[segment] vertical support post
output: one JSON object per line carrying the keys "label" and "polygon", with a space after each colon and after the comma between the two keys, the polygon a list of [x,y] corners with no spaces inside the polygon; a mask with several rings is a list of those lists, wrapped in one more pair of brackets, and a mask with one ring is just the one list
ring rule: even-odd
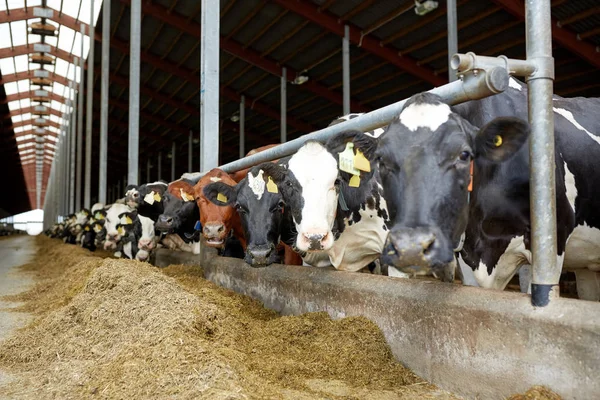
{"label": "vertical support post", "polygon": [[453,82],[457,79],[457,75],[455,70],[451,66],[451,60],[452,56],[458,52],[457,35],[457,9],[456,0],[447,0],[447,35],[448,41],[447,45],[448,51],[448,76],[449,82]]}
{"label": "vertical support post", "polygon": [[200,77],[201,81],[200,96],[200,134],[201,138],[200,147],[200,171],[207,171],[218,166],[219,144],[219,49],[220,0],[201,0],[201,64]]}
{"label": "vertical support post", "polygon": [[70,159],[69,172],[70,176],[69,179],[70,183],[69,188],[69,213],[75,213],[75,179],[76,147],[76,122],[78,109],[77,104],[76,79],[75,69],[77,68],[73,64],[73,77],[70,83],[71,89],[72,108],[70,130],[71,141],[70,150]]}
{"label": "vertical support post", "polygon": [[349,25],[344,25],[343,52],[343,94],[343,115],[347,115],[351,112],[350,107],[350,40]]}
{"label": "vertical support post", "polygon": [[287,70],[284,66],[282,69],[280,98],[281,108],[280,114],[281,116],[280,139],[281,144],[287,142]]}
{"label": "vertical support post", "polygon": [[175,179],[176,155],[176,144],[173,140],[171,154],[171,181],[174,181]]}
{"label": "vertical support post", "polygon": [[239,120],[239,131],[240,135],[239,140],[239,158],[243,158],[246,154],[245,149],[245,97],[243,94],[241,97],[239,115],[240,119]]}
{"label": "vertical support post", "polygon": [[82,175],[83,127],[83,122],[84,90],[84,62],[83,53],[84,49],[83,44],[83,39],[85,35],[85,27],[82,23],[80,27],[81,41],[81,56],[79,60],[80,72],[80,78],[78,95],[79,95],[78,101],[77,142],[77,159],[76,182],[76,207],[75,211],[79,211],[82,207],[82,203],[81,199],[82,193]]}
{"label": "vertical support post", "polygon": [[139,153],[139,100],[140,78],[140,53],[141,31],[141,0],[131,0],[131,7],[130,38],[130,69],[129,80],[130,84],[129,91],[129,128],[128,151],[128,184],[133,185],[138,185]]}
{"label": "vertical support post", "polygon": [[193,161],[193,131],[191,130],[189,131],[188,144],[188,172],[192,172],[193,170],[193,165],[192,167]]}
{"label": "vertical support post", "polygon": [[109,95],[110,41],[110,19],[111,17],[110,0],[102,3],[103,10],[102,31],[102,49],[101,82],[100,124],[99,166],[99,197],[98,201],[103,204],[107,204],[107,159],[108,137],[108,117]]}
{"label": "vertical support post", "polygon": [[162,152],[159,152],[157,158],[157,181],[160,181],[162,177]]}
{"label": "vertical support post", "polygon": [[526,0],[526,28],[527,60],[536,64],[536,72],[527,80],[529,95],[529,121],[531,125],[530,150],[530,206],[531,210],[533,271],[532,290],[532,305],[537,306],[546,306],[553,297],[558,296],[558,285],[561,269],[557,262],[556,198],[555,187],[554,130],[554,118],[552,106],[554,63],[552,56],[551,21],[551,7],[550,0]]}
{"label": "vertical support post", "polygon": [[86,139],[85,162],[84,198],[84,207],[91,208],[91,174],[92,162],[91,158],[92,154],[92,137],[93,115],[93,95],[94,73],[94,52],[95,44],[94,35],[95,31],[94,20],[94,1],[90,0],[90,16],[89,33],[90,44],[88,56],[87,85],[86,112]]}

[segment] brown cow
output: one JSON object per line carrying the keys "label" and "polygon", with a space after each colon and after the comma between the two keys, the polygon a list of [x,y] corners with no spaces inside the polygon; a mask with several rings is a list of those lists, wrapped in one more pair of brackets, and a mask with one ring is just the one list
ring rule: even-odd
{"label": "brown cow", "polygon": [[219,206],[212,203],[206,198],[203,192],[203,188],[207,185],[214,182],[222,182],[226,184],[234,186],[236,183],[230,175],[219,169],[215,168],[202,177],[194,187],[195,199],[199,208],[200,215],[200,219],[203,229],[202,233],[208,246],[223,249],[227,238],[232,234],[239,240],[244,250],[246,249],[246,243],[240,218],[235,209],[231,206]]}

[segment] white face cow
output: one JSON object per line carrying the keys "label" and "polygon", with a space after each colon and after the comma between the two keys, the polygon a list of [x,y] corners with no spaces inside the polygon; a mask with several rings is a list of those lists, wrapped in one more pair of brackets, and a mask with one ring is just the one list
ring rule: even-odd
{"label": "white face cow", "polygon": [[119,217],[121,214],[133,211],[131,208],[126,205],[122,204],[114,203],[107,211],[105,221],[106,236],[106,240],[104,246],[104,250],[112,250],[116,249],[116,245],[121,238],[117,229],[117,225],[120,222]]}
{"label": "white face cow", "polygon": [[142,226],[142,234],[138,241],[138,246],[140,250],[150,251],[154,249],[156,245],[154,222],[152,219],[145,217],[141,215],[137,215],[140,221]]}

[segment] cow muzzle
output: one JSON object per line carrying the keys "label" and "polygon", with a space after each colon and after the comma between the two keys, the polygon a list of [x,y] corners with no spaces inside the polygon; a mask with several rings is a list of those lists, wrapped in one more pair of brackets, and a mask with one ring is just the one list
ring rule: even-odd
{"label": "cow muzzle", "polygon": [[155,241],[152,239],[140,239],[138,242],[138,248],[142,250],[145,250],[150,251],[155,248]]}
{"label": "cow muzzle", "polygon": [[332,232],[329,231],[325,232],[308,232],[302,233],[298,235],[297,244],[298,249],[302,251],[325,251],[330,249],[333,245],[333,237]]}
{"label": "cow muzzle", "polygon": [[254,267],[264,267],[269,265],[278,260],[273,259],[277,256],[274,245],[262,245],[258,246],[248,246],[246,253],[245,262]]}
{"label": "cow muzzle", "polygon": [[226,235],[226,229],[223,223],[206,223],[203,228],[203,235],[206,241],[206,244],[211,247],[223,247]]}
{"label": "cow muzzle", "polygon": [[155,224],[155,228],[161,232],[170,233],[172,232],[173,228],[173,218],[169,216],[165,215],[160,215],[158,218],[157,222]]}
{"label": "cow muzzle", "polygon": [[451,282],[454,278],[454,266],[453,262],[454,258],[452,250],[445,245],[446,241],[442,236],[441,232],[428,227],[407,228],[403,227],[401,228],[392,230],[388,236],[382,253],[381,260],[385,265],[394,266],[402,272],[409,274],[413,276],[420,275],[433,275],[446,282]]}

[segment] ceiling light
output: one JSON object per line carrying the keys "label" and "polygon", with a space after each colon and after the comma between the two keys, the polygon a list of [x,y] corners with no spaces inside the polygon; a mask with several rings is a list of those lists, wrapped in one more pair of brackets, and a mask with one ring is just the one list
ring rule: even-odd
{"label": "ceiling light", "polygon": [[420,16],[423,16],[429,13],[438,8],[438,2],[436,1],[428,0],[421,2],[417,0],[415,0],[415,13]]}
{"label": "ceiling light", "polygon": [[295,85],[299,85],[303,84],[309,80],[309,76],[305,75],[300,74],[302,75],[297,75],[296,77],[291,83]]}

